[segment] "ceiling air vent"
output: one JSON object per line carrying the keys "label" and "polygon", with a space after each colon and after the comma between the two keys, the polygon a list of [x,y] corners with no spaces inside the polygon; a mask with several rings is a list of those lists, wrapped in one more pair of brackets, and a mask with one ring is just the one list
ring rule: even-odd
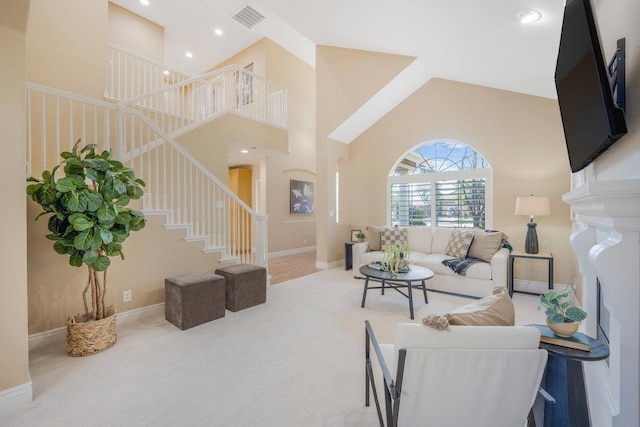
{"label": "ceiling air vent", "polygon": [[235,20],[249,29],[252,29],[256,25],[265,19],[265,17],[249,5],[247,5],[231,17]]}

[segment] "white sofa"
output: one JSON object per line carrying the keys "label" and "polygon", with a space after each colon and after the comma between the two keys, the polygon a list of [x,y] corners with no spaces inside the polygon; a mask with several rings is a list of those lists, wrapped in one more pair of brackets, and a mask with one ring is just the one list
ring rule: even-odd
{"label": "white sofa", "polygon": [[[493,288],[498,285],[507,286],[507,268],[509,252],[508,248],[500,248],[492,257],[489,262],[483,262],[477,263],[468,268],[464,276],[456,274],[450,267],[442,264],[442,260],[455,258],[444,253],[454,228],[436,227],[407,227],[407,242],[411,251],[409,261],[413,264],[431,269],[435,273],[433,278],[426,281],[427,289],[480,298],[491,295]],[[359,277],[359,267],[377,261],[382,261],[384,253],[380,251],[367,251],[368,241],[352,245],[354,274]]]}

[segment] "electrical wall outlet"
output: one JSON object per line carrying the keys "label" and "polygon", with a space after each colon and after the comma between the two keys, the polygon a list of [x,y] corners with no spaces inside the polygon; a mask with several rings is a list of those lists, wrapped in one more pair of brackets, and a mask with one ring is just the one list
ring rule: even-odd
{"label": "electrical wall outlet", "polygon": [[131,302],[132,298],[132,295],[131,290],[125,290],[127,291],[123,291],[123,302]]}

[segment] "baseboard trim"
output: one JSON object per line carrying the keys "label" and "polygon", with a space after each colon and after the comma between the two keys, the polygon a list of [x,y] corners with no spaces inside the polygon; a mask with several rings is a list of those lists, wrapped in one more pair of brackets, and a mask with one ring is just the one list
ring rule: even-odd
{"label": "baseboard trim", "polygon": [[[548,290],[548,283],[546,282],[518,279],[514,279],[514,290],[517,292],[521,292],[538,294],[542,294]],[[552,288],[561,292],[568,290],[573,297],[573,291],[570,286],[563,284],[554,283]]]}
{"label": "baseboard trim", "polygon": [[317,269],[326,270],[336,268],[342,266],[344,266],[344,260],[339,260],[329,263],[316,261],[316,267]]}
{"label": "baseboard trim", "polygon": [[310,246],[282,251],[270,253],[268,255],[268,259],[276,258],[280,257],[312,252],[316,250],[316,246],[314,245],[315,246]]}
{"label": "baseboard trim", "polygon": [[0,391],[0,414],[6,413],[12,410],[26,406],[33,401],[33,389],[30,375],[27,382],[2,391]]}
{"label": "baseboard trim", "polygon": [[[121,313],[117,313],[117,325],[122,325],[128,322],[142,319],[154,315],[159,314],[164,312],[164,302],[160,303],[127,311]],[[30,334],[29,337],[29,349],[30,351],[34,349],[51,343],[64,341],[66,334],[66,326],[61,327],[38,333]]]}

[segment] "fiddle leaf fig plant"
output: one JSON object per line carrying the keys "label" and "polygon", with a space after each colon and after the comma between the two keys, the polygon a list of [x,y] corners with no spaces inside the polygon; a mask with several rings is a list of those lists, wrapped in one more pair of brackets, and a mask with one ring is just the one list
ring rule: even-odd
{"label": "fiddle leaf fig plant", "polygon": [[[127,207],[130,201],[141,198],[143,194],[144,181],[135,177],[134,170],[111,158],[111,151],[97,152],[94,144],[83,146],[78,139],[71,152],[61,152],[62,161],[50,171],[44,170],[41,179],[29,177],[26,193],[44,209],[36,218],[49,214],[47,239],[51,240],[56,253],[69,256],[69,264],[80,268],[84,263],[88,268],[88,281],[82,293],[86,319],[97,320],[104,318],[107,314],[104,300],[106,292],[106,273],[112,256],[119,256],[123,259],[122,245],[132,231],[138,231],[146,225],[142,212]],[[91,288],[91,314],[85,295]],[[61,167],[65,177],[56,179],[56,175]]]}
{"label": "fiddle leaf fig plant", "polygon": [[538,308],[545,311],[545,313],[550,323],[564,323],[579,322],[583,320],[587,317],[587,313],[583,310],[575,306],[569,299],[569,291],[560,292],[555,290],[550,290],[540,296],[540,302]]}

